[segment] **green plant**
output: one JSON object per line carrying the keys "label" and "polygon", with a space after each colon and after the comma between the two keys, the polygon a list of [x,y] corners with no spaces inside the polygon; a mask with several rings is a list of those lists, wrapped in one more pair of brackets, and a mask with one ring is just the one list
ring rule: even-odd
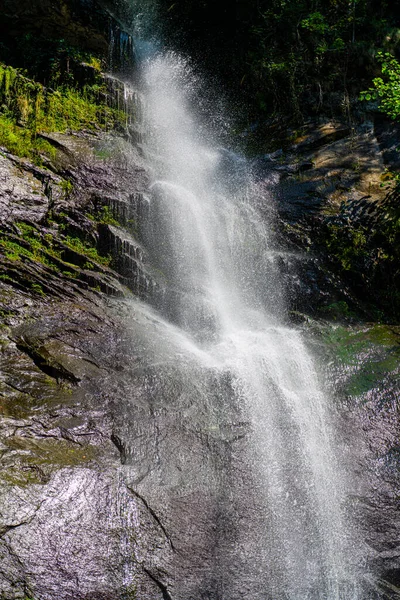
{"label": "green plant", "polygon": [[336,258],[340,262],[343,269],[348,271],[355,267],[357,260],[365,255],[367,244],[367,232],[362,228],[357,229],[351,228],[344,228],[339,225],[332,224],[327,226],[327,235],[325,241],[326,246],[330,254]]}
{"label": "green plant", "polygon": [[400,118],[400,64],[389,52],[378,52],[376,58],[381,65],[382,77],[375,77],[372,82],[374,86],[360,93],[360,99],[365,101],[378,100],[380,110],[394,120]]}
{"label": "green plant", "polygon": [[99,222],[103,224],[106,224],[116,226],[120,226],[120,224],[114,217],[114,216],[113,212],[109,206],[103,206],[101,212],[99,216]]}
{"label": "green plant", "polygon": [[137,598],[137,590],[136,585],[132,584],[130,584],[126,586],[126,587],[123,591],[122,596],[123,600],[136,600]]}
{"label": "green plant", "polygon": [[72,278],[77,278],[77,273],[65,270],[61,272],[63,273],[62,274],[67,277]]}
{"label": "green plant", "polygon": [[99,58],[92,55],[91,55],[85,60],[86,64],[87,64],[95,69],[95,70],[100,72],[102,68],[102,64],[100,59]]}
{"label": "green plant", "polygon": [[3,281],[7,283],[10,282],[14,281],[13,280],[9,275],[5,274],[0,274],[0,281]]}
{"label": "green plant", "polygon": [[32,225],[23,221],[16,221],[15,224],[19,230],[21,234],[22,237],[27,238],[31,238],[37,235],[38,235],[37,229]]}
{"label": "green plant", "polygon": [[41,285],[37,283],[32,283],[30,287],[31,287],[32,291],[36,293],[41,296],[45,296],[45,294]]}
{"label": "green plant", "polygon": [[71,193],[73,189],[73,185],[71,181],[67,179],[63,179],[59,184],[60,188],[62,189],[66,196],[69,196]]}
{"label": "green plant", "polygon": [[51,158],[55,158],[56,150],[48,141],[38,138],[36,138],[30,130],[19,126],[10,118],[0,114],[0,145],[4,146],[12,153],[18,156],[31,158],[37,164],[42,164],[41,154],[45,154]]}
{"label": "green plant", "polygon": [[36,260],[32,252],[17,242],[6,239],[0,239],[0,246],[4,249],[5,255],[8,260],[15,261],[19,261],[23,256],[31,259]]}
{"label": "green plant", "polygon": [[84,242],[79,238],[70,236],[66,236],[65,241],[66,245],[77,252],[86,256],[94,262],[100,263],[105,266],[109,265],[111,261],[111,256],[102,256],[98,254],[97,248],[89,244]]}
{"label": "green plant", "polygon": [[[50,142],[38,136],[39,132],[65,132],[69,130],[112,128],[118,125],[124,125],[126,118],[124,112],[108,106],[104,101],[104,89],[97,84],[79,90],[70,85],[59,85],[56,91],[46,88],[40,84],[25,77],[19,70],[0,64],[0,144],[16,155],[30,158],[39,164],[43,162],[43,155],[54,158],[57,152]],[[92,61],[99,66],[94,57]]]}

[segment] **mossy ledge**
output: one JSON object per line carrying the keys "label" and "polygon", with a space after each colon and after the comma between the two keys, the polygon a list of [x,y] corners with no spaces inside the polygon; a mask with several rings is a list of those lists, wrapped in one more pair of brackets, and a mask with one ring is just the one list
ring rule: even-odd
{"label": "mossy ledge", "polygon": [[75,82],[70,86],[64,84],[53,90],[27,77],[19,70],[0,63],[0,144],[17,156],[31,158],[37,165],[55,157],[56,150],[50,142],[40,135],[53,132],[109,130],[124,127],[126,120],[125,112],[108,105],[112,100],[107,92],[106,80],[99,70],[100,65],[93,60],[95,65],[92,69],[96,74],[94,83],[80,87]]}

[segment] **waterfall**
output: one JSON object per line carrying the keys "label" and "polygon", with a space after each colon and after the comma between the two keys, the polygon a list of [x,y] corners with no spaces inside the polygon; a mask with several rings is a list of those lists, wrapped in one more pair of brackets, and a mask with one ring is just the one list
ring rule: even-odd
{"label": "waterfall", "polygon": [[[154,307],[134,305],[152,325],[142,333],[149,363],[170,365],[167,378],[176,376],[192,397],[182,418],[188,423],[198,397],[204,404],[204,432],[230,447],[225,473],[215,473],[216,466],[201,465],[196,476],[204,487],[218,485],[223,515],[212,553],[216,564],[216,592],[201,598],[265,600],[361,600],[358,570],[362,557],[345,514],[346,480],[336,446],[330,400],[321,388],[315,363],[298,331],[286,324],[284,295],[275,259],[276,253],[272,224],[274,200],[269,191],[256,180],[246,159],[219,147],[217,128],[221,122],[220,116],[207,124],[197,113],[196,107],[207,102],[204,90],[187,60],[172,52],[156,53],[142,63],[143,152],[151,177],[148,211],[141,225],[141,239],[164,285],[150,300]],[[188,571],[184,590],[177,596],[182,599],[196,597],[189,592],[191,575]],[[236,499],[236,493],[251,496],[252,508],[248,510]],[[161,389],[170,385],[160,375]],[[239,455],[235,457],[235,444],[240,443]],[[180,474],[180,486],[189,485]],[[215,384],[210,394],[210,380]]]}

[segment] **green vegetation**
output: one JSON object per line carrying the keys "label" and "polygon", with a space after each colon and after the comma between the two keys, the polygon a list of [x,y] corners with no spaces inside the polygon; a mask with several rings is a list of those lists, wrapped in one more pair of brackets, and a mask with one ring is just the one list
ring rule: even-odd
{"label": "green vegetation", "polygon": [[105,128],[112,128],[125,122],[125,115],[120,111],[106,105],[102,97],[105,91],[103,86],[96,85],[86,86],[82,89],[75,89],[64,84],[56,90],[49,89],[34,81],[26,78],[19,70],[0,64],[0,145],[4,146],[11,152],[19,156],[28,157],[40,164],[42,153],[54,159],[56,151],[49,141],[40,138],[37,134],[53,132],[65,132],[69,130],[75,130]]}
{"label": "green vegetation", "polygon": [[250,0],[233,3],[228,0],[220,0],[218,12],[212,0],[189,0],[171,5],[168,0],[161,0],[161,7],[166,27],[176,42],[190,49],[214,75],[218,69],[221,77],[233,91],[234,100],[239,96],[245,100],[247,124],[246,136],[265,136],[267,130],[261,131],[264,126],[283,127],[278,117],[285,117],[284,127],[288,122],[301,124],[304,118],[321,113],[350,118],[354,106],[352,102],[376,74],[376,56],[379,51],[390,52],[395,56],[398,49],[400,0],[317,0]]}
{"label": "green vegetation", "polygon": [[367,238],[367,233],[364,227],[357,228],[344,228],[341,224],[327,224],[327,229],[326,246],[330,254],[336,257],[340,263],[343,270],[348,271],[356,267],[359,260],[363,258],[366,252]]}
{"label": "green vegetation", "polygon": [[377,52],[377,60],[381,65],[382,73],[382,77],[377,77],[372,80],[373,87],[361,92],[359,99],[369,101],[374,100],[378,100],[380,110],[390,117],[395,120],[400,118],[400,64],[390,53]]}
{"label": "green vegetation", "polygon": [[[71,235],[62,235],[58,241],[50,234],[43,235],[33,226],[24,222],[17,222],[16,225],[20,235],[12,235],[0,234],[0,247],[8,260],[16,262],[26,259],[42,264],[56,272],[70,278],[79,278],[77,267],[95,271],[96,265],[108,266],[111,262],[111,257],[99,254],[97,248],[89,243]],[[40,283],[31,282],[29,286],[32,291],[41,296],[46,295]],[[66,248],[69,248],[83,257],[82,259],[67,253]],[[7,275],[1,275],[1,279],[7,282],[12,282],[12,278]]]}
{"label": "green vegetation", "polygon": [[396,187],[391,193],[390,201],[385,208],[381,208],[374,227],[369,227],[353,221],[342,220],[340,215],[327,223],[321,235],[320,243],[328,253],[329,257],[335,262],[341,276],[349,282],[364,298],[367,290],[370,301],[383,308],[388,315],[400,317],[400,188]]}
{"label": "green vegetation", "polygon": [[[326,330],[323,337],[328,349],[333,355],[334,361],[339,364],[341,369],[346,368],[347,378],[345,385],[345,392],[350,396],[361,396],[374,388],[382,386],[382,381],[391,374],[395,377],[398,370],[400,355],[400,328],[393,328],[383,325],[349,327],[335,326]],[[385,402],[385,394],[382,394],[382,401]]]}
{"label": "green vegetation", "polygon": [[19,438],[15,436],[9,439],[8,445],[11,449],[28,451],[32,454],[26,457],[26,464],[33,463],[39,465],[49,464],[61,467],[77,465],[92,460],[96,453],[96,449],[90,446],[84,447],[75,445],[70,442],[62,440],[32,440],[25,438]]}
{"label": "green vegetation", "polygon": [[137,600],[137,590],[136,585],[132,584],[128,584],[125,588],[122,593],[122,596],[123,600]]}
{"label": "green vegetation", "polygon": [[49,474],[54,471],[65,467],[76,466],[88,463],[96,458],[98,451],[94,446],[79,446],[68,441],[62,440],[47,439],[43,440],[34,440],[17,436],[13,436],[6,441],[8,447],[20,455],[21,465],[7,470],[0,470],[0,479],[12,485],[23,486],[31,484],[39,484],[47,482]]}
{"label": "green vegetation", "polygon": [[71,193],[73,189],[73,185],[71,181],[67,179],[65,179],[61,181],[59,185],[64,192],[66,196],[69,196]]}
{"label": "green vegetation", "polygon": [[9,275],[5,274],[0,274],[0,281],[2,281],[8,283],[12,283],[13,280],[12,279]]}
{"label": "green vegetation", "polygon": [[[386,172],[383,177],[382,187],[390,186],[392,189],[386,199],[387,206],[377,228],[372,231],[365,232],[365,237],[367,241],[365,252],[370,252],[375,259],[372,265],[372,284],[379,286],[387,308],[396,315],[400,317],[400,172]],[[390,52],[378,52],[377,59],[381,66],[382,76],[372,79],[373,87],[360,93],[360,100],[369,101],[373,100],[378,102],[378,109],[393,120],[400,120],[400,64]]]}
{"label": "green vegetation", "polygon": [[42,139],[35,137],[30,130],[21,127],[16,124],[13,119],[0,114],[0,146],[4,146],[12,153],[21,157],[31,157],[37,164],[41,164],[41,154],[45,154],[51,158],[55,157],[55,149],[50,143]]}
{"label": "green vegetation", "polygon": [[334,110],[346,114],[351,88],[360,83],[366,75],[376,43],[382,44],[391,27],[388,17],[391,11],[386,7],[386,15],[381,16],[371,0],[355,0],[348,2],[325,0],[316,4],[309,0],[297,2],[284,2],[274,0],[264,8],[260,22],[253,30],[252,44],[255,50],[249,56],[253,77],[257,73],[262,89],[262,108],[270,109],[271,103],[276,110],[294,111],[297,115],[318,112],[329,107],[334,99],[334,93],[341,95]]}
{"label": "green vegetation", "polygon": [[352,320],[358,316],[351,310],[347,302],[343,301],[339,301],[330,304],[324,307],[321,312],[332,320],[337,321],[345,321]]}
{"label": "green vegetation", "polygon": [[35,283],[31,283],[31,287],[32,291],[41,296],[45,296],[45,294],[41,285],[37,283],[33,282]]}
{"label": "green vegetation", "polygon": [[[105,66],[105,62],[101,55],[84,49],[81,42],[79,46],[63,38],[51,38],[47,30],[44,38],[39,34],[36,27],[31,32],[29,20],[26,24],[21,24],[20,36],[9,40],[7,28],[3,24],[2,39],[5,43],[0,45],[0,60],[7,60],[12,64],[23,68],[29,77],[44,83],[53,89],[62,85],[75,86],[82,81],[82,75],[90,77],[93,83],[98,82],[98,76]],[[59,9],[66,17],[65,8],[68,12],[68,7],[65,2],[60,2]],[[4,14],[4,23],[13,19],[12,14]],[[70,26],[75,27],[73,20],[77,15],[69,15],[72,22]],[[42,14],[41,10],[35,18],[41,18]],[[68,26],[68,16],[65,23]]]}
{"label": "green vegetation", "polygon": [[120,224],[114,217],[113,212],[109,206],[103,206],[99,215],[98,220],[101,224],[106,224],[118,227]]}
{"label": "green vegetation", "polygon": [[24,257],[43,264],[51,268],[56,268],[56,266],[52,261],[52,256],[60,258],[60,252],[55,251],[47,236],[47,239],[42,237],[35,227],[24,222],[17,222],[16,225],[19,231],[19,236],[8,236],[2,232],[0,235],[0,247],[2,247],[6,258],[12,261],[19,261]]}
{"label": "green vegetation", "polygon": [[[65,240],[65,244],[75,251],[81,254],[86,256],[95,262],[107,266],[111,263],[111,256],[102,256],[98,254],[97,248],[83,241],[79,238],[70,236],[66,236]],[[90,262],[85,264],[90,266],[86,268],[93,268],[93,265],[90,265]]]}
{"label": "green vegetation", "polygon": [[8,239],[0,239],[0,245],[4,250],[5,256],[8,260],[15,261],[19,261],[24,256],[25,256],[33,260],[39,260],[38,255],[37,257],[29,250],[23,246],[19,243]]}

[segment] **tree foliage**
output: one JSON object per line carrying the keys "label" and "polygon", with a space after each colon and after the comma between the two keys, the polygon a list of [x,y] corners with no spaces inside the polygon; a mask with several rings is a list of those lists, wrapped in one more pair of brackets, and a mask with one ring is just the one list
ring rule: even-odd
{"label": "tree foliage", "polygon": [[221,0],[218,5],[210,0],[187,0],[180,2],[161,0],[162,6],[161,14],[168,36],[172,35],[173,41],[197,56],[204,67],[220,74],[237,95],[244,99],[255,115],[285,114],[299,121],[305,116],[322,112],[336,114],[343,110],[349,97],[357,97],[373,78],[375,67],[374,57],[378,50],[390,51],[395,55],[399,43],[400,11],[400,0],[229,0]]}
{"label": "tree foliage", "polygon": [[380,110],[390,117],[395,120],[400,118],[400,64],[389,52],[378,52],[377,57],[378,62],[381,63],[382,77],[377,77],[372,80],[373,87],[361,92],[359,99],[369,101],[374,100],[378,100]]}

